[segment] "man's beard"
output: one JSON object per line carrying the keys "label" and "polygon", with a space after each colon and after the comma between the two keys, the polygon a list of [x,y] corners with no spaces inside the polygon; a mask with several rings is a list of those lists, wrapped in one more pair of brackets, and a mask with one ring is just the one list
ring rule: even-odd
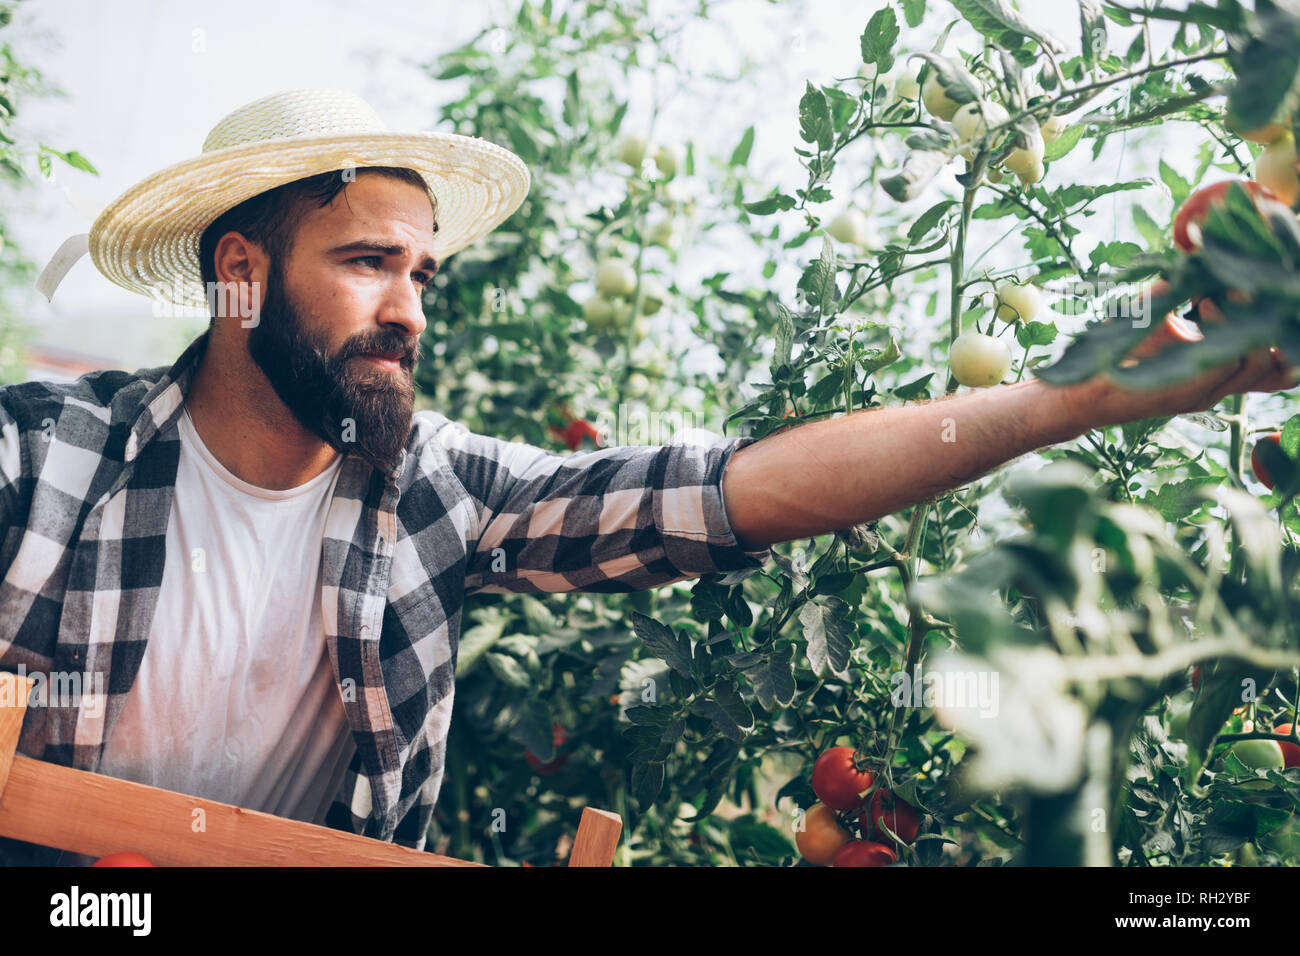
{"label": "man's beard", "polygon": [[[258,323],[249,331],[248,347],[251,358],[264,373],[278,396],[304,427],[343,454],[355,454],[386,474],[392,473],[404,453],[412,425],[414,390],[412,372],[420,353],[418,341],[391,328],[352,337],[331,356],[327,341],[304,325],[301,311],[288,293],[281,268],[277,262],[270,267],[269,288],[262,300]],[[400,354],[401,371],[388,372],[355,357],[368,353]]]}

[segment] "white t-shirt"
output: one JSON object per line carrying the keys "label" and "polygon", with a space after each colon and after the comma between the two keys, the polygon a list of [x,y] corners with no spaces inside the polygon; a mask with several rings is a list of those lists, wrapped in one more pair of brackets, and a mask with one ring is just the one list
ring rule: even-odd
{"label": "white t-shirt", "polygon": [[355,749],[324,639],[319,580],[325,518],[344,456],[307,484],[288,490],[264,490],[234,476],[205,447],[185,409],[180,418],[181,445],[174,499],[166,536],[166,560],[158,605],[138,675],[108,739],[99,773],[320,825]]}

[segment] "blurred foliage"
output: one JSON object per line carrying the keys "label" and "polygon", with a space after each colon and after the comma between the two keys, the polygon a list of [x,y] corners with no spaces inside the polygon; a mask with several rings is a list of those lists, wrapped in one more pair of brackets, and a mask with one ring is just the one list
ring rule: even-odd
{"label": "blurred foliage", "polygon": [[[16,52],[11,36],[16,4],[0,3],[0,195],[13,196],[33,185],[33,169],[48,180],[52,175],[54,159],[71,167],[94,173],[94,167],[77,151],[61,152],[43,144],[32,144],[24,141],[18,111],[30,97],[52,96],[61,94],[38,70],[22,62],[20,51]],[[0,384],[19,382],[27,376],[22,354],[30,333],[26,324],[14,310],[20,291],[27,296],[38,274],[37,266],[26,258],[11,237],[4,216],[5,203],[0,203]]]}

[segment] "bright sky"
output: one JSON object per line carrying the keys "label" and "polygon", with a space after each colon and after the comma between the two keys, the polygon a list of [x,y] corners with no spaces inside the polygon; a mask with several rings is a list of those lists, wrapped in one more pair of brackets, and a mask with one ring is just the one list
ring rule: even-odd
{"label": "bright sky", "polygon": [[[457,90],[442,88],[418,67],[516,9],[515,3],[389,2],[379,8],[346,0],[318,0],[268,3],[264,0],[115,0],[45,0],[21,5],[15,26],[22,54],[68,94],[65,99],[28,100],[22,115],[25,130],[56,148],[80,150],[100,169],[98,178],[58,165],[55,187],[43,185],[10,216],[16,240],[42,266],[66,236],[87,231],[93,215],[131,185],[172,163],[197,155],[210,128],[227,112],[272,92],[297,87],[335,87],[353,90],[365,98],[394,129],[430,129],[437,105]],[[688,34],[680,55],[701,70],[722,69],[746,56],[764,65],[756,82],[727,87],[728,102],[680,102],[661,120],[661,131],[726,154],[751,122],[759,127],[752,167],[767,172],[769,182],[792,190],[807,178],[795,162],[797,104],[806,80],[821,84],[857,71],[859,36],[875,5],[836,0],[775,4],[752,0],[731,0]],[[34,292],[25,315],[45,341],[75,341],[82,349],[150,364],[171,360],[204,322],[152,318],[149,301],[119,288],[100,275],[86,256],[65,278],[52,304]],[[1077,15],[1074,0],[1034,2],[1028,16],[1077,46]],[[648,110],[648,97],[635,93],[626,126]]]}

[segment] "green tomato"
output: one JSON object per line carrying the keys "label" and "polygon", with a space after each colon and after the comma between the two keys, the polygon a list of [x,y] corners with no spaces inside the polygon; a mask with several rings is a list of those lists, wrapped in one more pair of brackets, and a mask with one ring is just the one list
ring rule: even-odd
{"label": "green tomato", "polygon": [[853,207],[848,207],[832,219],[826,226],[827,233],[833,238],[841,242],[854,245],[863,245],[867,240],[870,231],[868,222],[864,214]]}
{"label": "green tomato", "polygon": [[1019,284],[1007,282],[999,285],[994,292],[997,304],[996,314],[997,318],[1008,323],[1014,323],[1020,321],[1032,321],[1041,309],[1041,296],[1037,287],[1031,284]]}
{"label": "green tomato", "polygon": [[1276,769],[1280,770],[1284,768],[1284,758],[1280,747],[1276,741],[1256,739],[1254,740],[1241,740],[1234,743],[1231,748],[1233,755],[1246,766],[1252,769]]}
{"label": "green tomato", "polygon": [[987,134],[989,128],[1006,122],[1010,118],[1007,110],[995,101],[975,101],[962,105],[955,113],[952,120],[962,143],[967,143],[980,138]]}
{"label": "green tomato", "polygon": [[972,331],[962,333],[952,344],[949,353],[949,364],[953,376],[959,384],[971,387],[988,387],[1001,383],[1009,371],[1011,363],[1011,352],[1006,343],[992,336]]}
{"label": "green tomato", "polygon": [[678,244],[678,237],[675,224],[672,218],[665,218],[652,225],[647,238],[650,243],[660,245],[670,249],[675,248]]}
{"label": "green tomato", "polygon": [[894,83],[894,91],[899,99],[916,100],[920,95],[921,90],[918,80],[918,68],[909,66],[902,69]]}
{"label": "green tomato", "polygon": [[937,72],[932,69],[929,74],[921,90],[921,97],[927,110],[933,115],[945,121],[951,121],[961,104],[949,98],[940,80]]}
{"label": "green tomato", "polygon": [[617,159],[636,170],[640,169],[645,156],[646,148],[646,142],[642,137],[630,135],[619,138],[616,149]]}
{"label": "green tomato", "polygon": [[1069,126],[1064,119],[1064,118],[1058,115],[1053,115],[1041,124],[1040,129],[1045,142],[1049,143],[1059,138]]}
{"label": "green tomato", "polygon": [[1028,146],[1014,149],[1002,162],[1005,167],[1023,178],[1033,172],[1036,166],[1041,166],[1044,158],[1045,145],[1041,129],[1035,126],[1031,135],[1028,136]]}
{"label": "green tomato", "polygon": [[622,297],[629,296],[635,291],[637,276],[633,266],[622,259],[612,258],[603,261],[599,264],[596,275],[596,289],[602,295],[609,297]]}
{"label": "green tomato", "polygon": [[1255,176],[1255,181],[1271,190],[1282,202],[1292,207],[1300,196],[1300,176],[1296,175],[1297,147],[1293,134],[1288,130],[1275,142],[1265,147],[1258,157]]}
{"label": "green tomato", "polygon": [[670,293],[666,287],[652,276],[644,276],[642,280],[641,289],[642,293],[641,314],[646,315],[653,315],[660,310],[668,298]]}
{"label": "green tomato", "polygon": [[607,331],[616,326],[619,318],[616,304],[603,296],[597,295],[585,301],[582,306],[584,318],[589,328],[598,332]]}
{"label": "green tomato", "polygon": [[684,148],[679,145],[674,144],[661,146],[655,154],[654,159],[655,165],[663,176],[672,178],[685,163],[686,153]]}

